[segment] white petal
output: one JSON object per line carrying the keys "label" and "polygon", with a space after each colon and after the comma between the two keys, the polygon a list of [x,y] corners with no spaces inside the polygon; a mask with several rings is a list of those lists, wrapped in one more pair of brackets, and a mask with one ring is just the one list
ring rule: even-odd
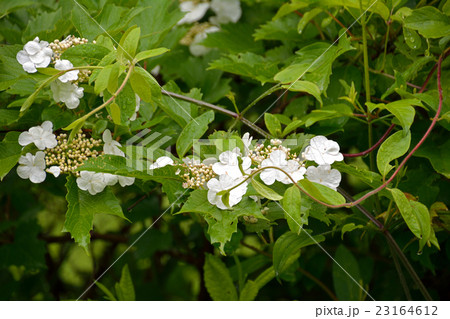
{"label": "white petal", "polygon": [[45,171],[40,169],[36,167],[35,167],[31,170],[30,177],[30,181],[33,183],[39,183],[43,182],[46,178],[46,174]]}
{"label": "white petal", "polygon": [[31,171],[32,168],[30,166],[20,165],[17,168],[17,173],[20,178],[24,179],[28,179],[30,175]]}
{"label": "white petal", "polygon": [[17,53],[16,58],[21,65],[25,64],[27,62],[31,62],[31,61],[28,54],[25,50],[22,50]]}
{"label": "white petal", "polygon": [[23,64],[23,68],[26,72],[30,73],[34,73],[38,71],[37,70],[34,63],[30,61],[31,62],[27,62]]}
{"label": "white petal", "polygon": [[68,60],[57,60],[55,64],[55,69],[60,70],[67,70],[73,68],[73,64]]}
{"label": "white petal", "polygon": [[39,43],[38,43],[34,41],[30,41],[25,44],[24,49],[29,55],[34,55],[41,51],[41,47],[40,47]]}
{"label": "white petal", "polygon": [[135,178],[134,177],[118,176],[119,183],[122,187],[129,186],[135,183]]}
{"label": "white petal", "polygon": [[33,138],[29,132],[22,132],[19,136],[19,137],[18,141],[21,146],[25,146],[29,144],[33,143]]}
{"label": "white petal", "polygon": [[54,177],[58,177],[59,176],[61,172],[60,167],[56,166],[51,166],[48,170],[48,172],[54,176]]}

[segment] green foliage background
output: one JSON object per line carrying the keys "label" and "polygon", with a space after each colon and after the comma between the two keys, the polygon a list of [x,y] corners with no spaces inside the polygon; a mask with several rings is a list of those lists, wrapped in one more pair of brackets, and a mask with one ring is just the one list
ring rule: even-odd
{"label": "green foliage background", "polygon": [[[73,0],[47,1],[1,1],[0,6],[0,242],[0,300],[56,300],[77,299],[104,271],[99,283],[84,293],[83,299],[136,300],[367,300],[371,299],[331,260],[330,255],[376,300],[424,299],[424,295],[378,229],[358,208],[327,209],[299,192],[296,187],[255,190],[267,198],[284,197],[280,205],[271,201],[268,215],[263,217],[259,206],[247,198],[226,215],[205,201],[206,191],[196,190],[182,196],[181,182],[174,177],[175,169],[168,167],[149,177],[108,156],[86,164],[85,170],[123,173],[138,178],[133,187],[115,187],[93,197],[77,188],[73,177],[47,180],[37,185],[19,178],[13,169],[23,149],[16,143],[20,132],[50,119],[58,131],[81,118],[85,129],[98,138],[107,126],[124,140],[146,127],[165,136],[176,136],[169,144],[180,158],[191,151],[191,140],[203,137],[236,139],[248,130],[258,138],[264,137],[225,113],[237,111],[272,137],[297,139],[300,150],[313,135],[329,135],[340,144],[342,153],[356,153],[367,149],[370,138],[374,144],[393,123],[397,125],[387,140],[369,156],[348,159],[333,166],[345,174],[342,187],[357,199],[378,186],[398,167],[402,157],[421,139],[440,105],[436,73],[431,73],[441,55],[442,112],[431,134],[387,189],[361,203],[392,235],[433,299],[447,299],[450,255],[448,202],[449,152],[449,72],[450,1],[379,0],[347,33],[341,25],[350,26],[372,1],[241,0],[243,14],[238,23],[222,25],[220,32],[210,34],[202,44],[213,49],[203,57],[193,57],[186,46],[179,43],[190,27],[175,25],[183,15],[178,8],[178,1],[160,0],[122,1],[118,0],[78,1],[87,12],[147,70],[162,66],[156,80],[168,91],[221,106],[226,112],[214,112],[189,101],[176,100],[161,94],[151,75],[138,65],[120,96],[97,117],[82,117],[102,103],[101,91],[109,98],[125,78],[126,53],[117,50],[110,59],[113,43]],[[72,111],[56,105],[48,88],[32,94],[55,73],[26,74],[14,57],[24,44],[38,36],[42,40],[64,39],[69,33],[98,42],[69,50],[64,54],[75,66],[102,65],[105,69],[93,72],[80,107]],[[334,204],[343,197],[305,182],[301,185]],[[138,120],[130,123],[135,91],[143,100]],[[299,226],[286,216],[282,206],[305,228],[298,236]],[[256,224],[247,222],[243,216],[259,218]],[[423,93],[418,91],[432,74]],[[193,127],[190,116],[202,125]],[[109,270],[109,265],[126,252]],[[372,115],[368,130],[367,113]],[[151,224],[152,228],[140,237]]]}

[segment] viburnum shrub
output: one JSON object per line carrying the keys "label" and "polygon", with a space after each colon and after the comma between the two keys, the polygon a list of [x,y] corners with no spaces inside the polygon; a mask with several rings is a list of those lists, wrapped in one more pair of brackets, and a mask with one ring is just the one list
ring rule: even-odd
{"label": "viburnum shrub", "polygon": [[[14,291],[7,299],[101,298],[135,300],[134,278],[139,299],[205,299],[203,286],[213,300],[296,299],[440,299],[447,287],[436,278],[448,276],[448,179],[449,79],[450,1],[316,1],[248,0],[174,1],[162,0],[79,2],[66,0],[27,4],[26,0],[1,4],[0,91],[0,202],[3,208],[0,230],[2,278],[17,286],[29,278],[49,278],[41,289],[28,282],[30,292]],[[116,280],[106,272],[116,261],[121,264],[122,274],[114,293],[108,289]],[[104,276],[105,283],[91,290],[92,279]]]}

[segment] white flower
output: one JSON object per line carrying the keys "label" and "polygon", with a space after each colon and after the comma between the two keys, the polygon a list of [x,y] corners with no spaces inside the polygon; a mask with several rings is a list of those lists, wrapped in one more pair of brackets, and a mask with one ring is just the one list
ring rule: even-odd
{"label": "white flower", "polygon": [[242,12],[240,5],[240,0],[212,0],[211,4],[211,8],[216,14],[216,16],[210,18],[210,22],[214,24],[225,24],[231,22],[236,23],[240,19]]}
{"label": "white flower", "polygon": [[45,153],[41,151],[38,151],[35,156],[30,153],[27,153],[26,156],[21,156],[19,160],[19,164],[20,164],[17,168],[17,174],[23,179],[29,179],[33,183],[40,183],[44,181],[46,177],[45,168],[46,168],[45,159]]}
{"label": "white flower", "polygon": [[209,8],[210,4],[208,3],[196,3],[193,1],[182,1],[179,6],[181,11],[183,12],[187,12],[187,13],[182,19],[178,21],[177,25],[188,23],[192,23],[197,21],[201,19]]}
{"label": "white flower", "polygon": [[209,158],[205,158],[202,163],[205,165],[212,165],[218,162],[218,160],[216,158],[212,157],[207,157]]}
{"label": "white flower", "polygon": [[244,154],[247,155],[249,154],[251,145],[251,142],[253,138],[247,131],[242,137],[242,141],[244,145]]}
{"label": "white flower", "polygon": [[104,174],[100,173],[97,173],[89,171],[81,171],[80,173],[80,177],[78,177],[76,181],[78,186],[81,190],[87,191],[92,195],[94,195],[103,191],[107,185],[105,181]]}
{"label": "white flower", "polygon": [[58,177],[60,175],[61,171],[60,167],[56,166],[52,166],[46,170],[47,172],[51,174],[55,177]]}
{"label": "white flower", "polygon": [[103,173],[104,180],[106,185],[111,186],[115,185],[118,182],[123,187],[131,185],[135,182],[135,178],[133,177],[129,177],[111,174],[107,173]]}
{"label": "white flower", "polygon": [[[243,175],[239,166],[239,162],[238,157],[240,157],[240,152],[238,147],[231,151],[225,151],[219,155],[219,162],[213,164],[212,168],[214,172],[218,175],[222,175],[224,174],[229,176],[234,179],[244,176]],[[244,172],[248,171],[251,165],[251,159],[248,157],[243,157],[241,166]]]}
{"label": "white flower", "polygon": [[17,53],[16,58],[21,65],[22,65],[24,70],[29,73],[33,73],[37,72],[37,68],[43,68],[47,67],[50,63],[53,52],[49,47],[49,43],[45,41],[39,41],[38,36],[32,41],[30,41],[25,44],[24,49]]}
{"label": "white flower", "polygon": [[[77,81],[78,77],[79,70],[74,70],[72,71],[66,72],[66,73],[59,77],[58,78],[60,81],[64,83],[72,81]],[[68,60],[57,60],[55,64],[55,69],[63,71],[63,70],[67,70],[73,68],[73,64]]]}
{"label": "white flower", "polygon": [[155,169],[164,167],[168,165],[173,165],[174,163],[174,162],[171,157],[165,156],[161,156],[163,157],[158,158],[154,163],[150,165],[149,169]]}
{"label": "white flower", "polygon": [[135,179],[134,177],[130,177],[122,176],[119,175],[118,177],[118,181],[121,186],[123,187],[132,185],[135,181]]}
{"label": "white flower", "polygon": [[136,105],[135,109],[135,113],[130,117],[130,121],[132,121],[136,120],[138,113],[140,109],[140,101],[141,101],[139,96],[136,93],[135,95]]}
{"label": "white flower", "polygon": [[189,49],[192,55],[197,56],[201,56],[207,54],[211,49],[199,44],[197,44],[201,42],[207,38],[207,34],[210,33],[216,32],[220,30],[217,26],[212,26],[196,34],[192,42],[189,47]]}
{"label": "white flower", "polygon": [[[243,178],[234,179],[227,175],[220,175],[219,179],[215,178],[209,180],[207,184],[208,190],[207,198],[210,203],[217,206],[219,208],[224,210],[229,208],[222,201],[222,195],[217,195],[218,192],[229,189],[243,181]],[[243,196],[247,190],[247,183],[245,182],[229,192],[229,206],[231,207],[237,204],[241,201]]]}
{"label": "white flower", "polygon": [[39,126],[31,127],[28,131],[20,133],[18,141],[21,146],[25,146],[29,144],[34,143],[38,149],[43,150],[46,148],[54,148],[57,144],[56,136],[52,133],[53,123],[50,121],[45,121]]}
{"label": "white flower", "polygon": [[83,94],[84,89],[79,87],[76,85],[69,82],[64,83],[58,80],[56,80],[51,83],[51,88],[53,95],[54,100],[57,102],[64,102],[69,109],[73,109],[77,108],[80,102],[79,99],[83,97],[84,93]]}
{"label": "white flower", "polygon": [[336,190],[340,183],[341,179],[341,175],[339,171],[335,169],[331,169],[331,166],[327,164],[323,165],[319,165],[318,167],[311,166],[307,168],[306,176],[310,181],[318,183],[328,187],[334,190]]}
{"label": "white flower", "polygon": [[[262,161],[261,166],[263,168],[269,166],[274,166],[284,170],[284,171],[290,175],[295,182],[302,179],[306,171],[306,169],[300,165],[297,161],[293,160],[286,160],[287,155],[284,151],[280,150],[276,150],[271,153],[270,154],[269,158]],[[285,184],[293,183],[292,182],[285,173],[277,169],[273,168],[269,168],[262,171],[260,175],[261,180],[267,185],[272,185],[276,180]]]}
{"label": "white flower", "polygon": [[109,129],[106,129],[103,133],[102,138],[104,142],[103,150],[105,154],[121,156],[123,157],[125,156],[124,152],[119,149],[122,145],[117,141],[113,139],[112,138],[111,133]]}
{"label": "white flower", "polygon": [[307,160],[315,161],[319,165],[332,164],[336,161],[343,161],[343,155],[338,151],[340,150],[339,145],[335,141],[329,140],[323,136],[316,136],[310,140],[310,144],[305,150],[304,155]]}

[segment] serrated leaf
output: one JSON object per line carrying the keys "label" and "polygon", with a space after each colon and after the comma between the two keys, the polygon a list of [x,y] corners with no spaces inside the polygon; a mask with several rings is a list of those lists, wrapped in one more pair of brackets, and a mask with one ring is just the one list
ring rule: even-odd
{"label": "serrated leaf", "polygon": [[417,30],[421,35],[427,38],[438,38],[450,35],[450,18],[435,7],[427,6],[412,10],[411,14],[405,18],[404,22],[404,26],[413,30]]}
{"label": "serrated leaf", "polygon": [[103,46],[90,43],[85,43],[87,44],[82,44],[70,47],[69,49],[65,50],[63,54],[61,55],[61,59],[66,59],[70,61],[74,66],[78,66],[97,65],[101,62],[104,57],[110,53],[108,49]]}
{"label": "serrated leaf", "polygon": [[104,32],[96,23],[89,14],[87,10],[79,4],[73,6],[71,17],[72,22],[74,26],[80,35],[81,36],[86,38],[92,40],[98,35]]}
{"label": "serrated leaf", "polygon": [[393,160],[402,156],[408,151],[410,145],[411,139],[411,134],[409,131],[405,136],[404,131],[400,131],[395,133],[385,140],[380,147],[377,154],[377,165],[378,169],[383,177],[385,177],[393,167],[389,163]]}
{"label": "serrated leaf", "polygon": [[20,158],[22,150],[22,146],[18,144],[18,140],[20,133],[18,132],[8,132],[5,137],[0,144],[0,180],[2,180],[17,163]]}
{"label": "serrated leaf", "polygon": [[161,55],[171,50],[167,49],[168,48],[157,48],[155,49],[149,50],[140,52],[136,54],[135,59],[136,63],[137,62],[153,57]]}
{"label": "serrated leaf", "polygon": [[310,230],[305,230],[298,235],[292,232],[287,232],[278,238],[275,243],[273,250],[273,264],[274,270],[277,276],[281,275],[285,271],[286,271],[293,262],[299,258],[300,254],[300,249],[310,245],[313,245],[322,242],[326,238],[321,235],[314,236],[310,235]]}
{"label": "serrated leaf", "polygon": [[214,301],[234,301],[238,300],[237,292],[232,280],[229,272],[224,263],[217,257],[213,255],[207,254],[206,255],[204,267],[204,275],[205,285],[211,297]]}
{"label": "serrated leaf", "polygon": [[212,110],[206,112],[199,116],[193,119],[184,127],[177,140],[176,146],[177,154],[181,159],[192,146],[194,142],[203,136],[208,129],[208,125],[214,120],[214,113]]}
{"label": "serrated leaf", "polygon": [[72,238],[82,247],[87,251],[90,240],[90,231],[92,231],[94,214],[104,213],[119,216],[117,217],[125,218],[120,205],[117,199],[108,187],[102,192],[95,195],[91,195],[86,191],[79,189],[77,185],[75,176],[71,175],[67,177],[66,189],[67,187],[67,193],[66,197],[68,204],[68,208],[63,231],[70,233]]}
{"label": "serrated leaf", "polygon": [[282,196],[270,188],[259,182],[255,179],[253,178],[251,181],[252,184],[255,190],[262,196],[268,199],[276,201],[283,199],[283,196]]}

